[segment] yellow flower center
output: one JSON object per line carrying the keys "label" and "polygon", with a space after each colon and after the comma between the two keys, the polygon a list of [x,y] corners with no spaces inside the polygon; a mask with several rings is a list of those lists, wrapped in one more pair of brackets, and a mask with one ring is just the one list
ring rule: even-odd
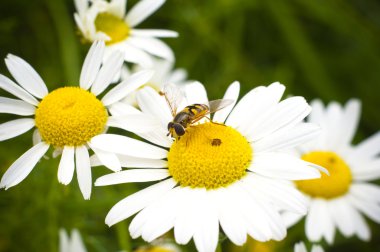
{"label": "yellow flower center", "polygon": [[232,128],[224,125],[209,122],[206,123],[188,127],[185,134],[178,140],[173,143],[168,154],[168,162],[169,172],[176,181],[182,186],[186,186],[211,189],[227,186],[243,177],[247,173],[245,172],[252,160],[253,151],[250,145],[247,141],[239,132]]}
{"label": "yellow flower center", "polygon": [[311,152],[302,156],[303,160],[319,165],[325,168],[330,172],[330,176],[322,173],[322,177],[318,179],[297,181],[296,184],[298,188],[305,193],[313,197],[317,197],[329,199],[341,196],[345,194],[349,189],[352,179],[352,175],[349,166],[336,154],[332,152],[314,151],[316,152]]}
{"label": "yellow flower center", "polygon": [[43,98],[38,107],[35,114],[35,123],[44,141],[57,147],[70,146],[79,146],[84,144],[96,135],[100,134],[104,131],[106,122],[108,117],[107,112],[103,104],[91,93],[78,87],[64,87],[53,91]]}
{"label": "yellow flower center", "polygon": [[106,12],[103,12],[98,14],[95,20],[95,24],[96,30],[104,33],[111,38],[110,39],[110,40],[106,42],[107,45],[116,43],[124,40],[129,36],[130,32],[130,27],[126,24],[124,20],[116,16]]}
{"label": "yellow flower center", "polygon": [[155,246],[151,247],[143,248],[138,248],[138,249],[134,251],[136,252],[174,252],[176,251],[172,249],[159,246]]}

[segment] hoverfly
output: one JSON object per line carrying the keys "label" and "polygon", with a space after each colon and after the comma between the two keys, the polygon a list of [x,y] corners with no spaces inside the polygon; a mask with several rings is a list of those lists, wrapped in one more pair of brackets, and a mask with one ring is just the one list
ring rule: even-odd
{"label": "hoverfly", "polygon": [[177,109],[181,102],[183,97],[181,90],[173,85],[165,85],[163,91],[160,91],[160,95],[164,96],[166,101],[169,106],[173,119],[168,124],[168,136],[178,139],[186,133],[186,128],[206,117],[212,122],[212,120],[206,116],[224,108],[232,104],[234,101],[230,99],[220,99],[209,101],[209,105],[203,104],[195,104],[189,105],[177,113]]}

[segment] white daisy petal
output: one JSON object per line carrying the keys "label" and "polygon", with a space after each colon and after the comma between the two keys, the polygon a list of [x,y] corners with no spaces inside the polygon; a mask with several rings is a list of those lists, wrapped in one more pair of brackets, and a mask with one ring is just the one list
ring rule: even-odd
{"label": "white daisy petal", "polygon": [[375,134],[363,141],[355,147],[354,152],[354,153],[356,157],[360,157],[364,159],[369,159],[374,157],[380,154],[380,132],[375,133]]}
{"label": "white daisy petal", "polygon": [[300,243],[295,244],[294,248],[294,252],[306,252],[308,251],[304,243],[302,242],[298,242]]}
{"label": "white daisy petal", "polygon": [[340,123],[343,121],[343,109],[339,103],[335,102],[330,102],[327,107],[326,110],[326,123],[327,123],[324,129],[327,132],[325,136],[326,138],[326,145],[325,145],[327,149],[336,149],[340,146],[342,134],[341,133],[341,128],[347,126]]}
{"label": "white daisy petal", "polygon": [[215,190],[216,195],[217,207],[219,211],[218,217],[222,228],[227,237],[235,244],[239,246],[243,245],[247,239],[247,231],[245,227],[246,224],[244,218],[241,213],[240,209],[235,206],[234,202],[234,195],[228,194],[229,191],[223,188]]}
{"label": "white daisy petal", "polygon": [[314,199],[316,200],[312,200],[309,208],[309,212],[307,216],[306,215],[305,230],[306,235],[310,241],[314,242],[319,241],[322,237],[324,231],[322,226],[320,217],[321,217],[321,209],[325,208],[326,203],[321,199]]}
{"label": "white daisy petal", "polygon": [[167,135],[168,131],[160,127],[161,128],[156,128],[154,131],[141,133],[137,133],[137,135],[143,138],[152,143],[163,147],[170,148],[171,144],[172,146],[173,140],[169,137]]}
{"label": "white daisy petal", "polygon": [[285,127],[289,128],[297,124],[303,120],[310,112],[311,108],[303,97],[291,97],[279,103],[276,107],[272,113],[268,113],[265,119],[263,122],[255,126],[250,127],[247,137],[250,141],[256,141],[261,139],[280,129]]}
{"label": "white daisy petal", "polygon": [[331,216],[330,210],[328,204],[328,202],[322,200],[319,205],[319,210],[318,208],[319,214],[319,223],[320,227],[319,229],[323,236],[329,244],[332,244],[334,240],[335,234],[335,227],[332,215]]}
{"label": "white daisy petal", "polygon": [[24,133],[28,131],[35,126],[35,122],[34,119],[28,118],[24,118],[26,119],[18,119],[4,123],[0,124],[0,141],[2,141],[15,137]]}
{"label": "white daisy petal", "polygon": [[320,132],[320,127],[314,124],[308,123],[302,123],[289,130],[280,130],[254,143],[255,148],[255,152],[269,152],[287,149],[298,146],[303,143],[316,137]]}
{"label": "white daisy petal", "polygon": [[161,38],[178,37],[178,33],[174,31],[169,30],[155,29],[132,29],[130,34],[131,36],[142,37],[154,37]]}
{"label": "white daisy petal", "polygon": [[357,166],[356,164],[351,166],[351,171],[356,181],[369,181],[376,180],[380,178],[380,158],[376,158],[371,160],[366,163],[359,160]]}
{"label": "white daisy petal", "polygon": [[141,86],[145,84],[150,80],[153,75],[154,72],[149,70],[145,70],[136,73],[130,76],[130,78],[124,81],[117,85],[106,94],[101,100],[104,105],[107,106],[119,101],[127,96],[128,94],[137,89]]}
{"label": "white daisy petal", "polygon": [[109,9],[110,13],[111,13],[122,19],[124,18],[126,11],[127,0],[112,0],[109,5]]}
{"label": "white daisy petal", "polygon": [[197,201],[199,193],[199,188],[194,190],[189,187],[180,187],[182,197],[182,201],[179,205],[180,207],[174,226],[174,233],[176,242],[183,245],[188,243],[192,237],[194,233],[198,218],[199,207],[197,207]]}
{"label": "white daisy petal", "polygon": [[325,112],[323,103],[319,100],[313,100],[310,104],[312,108],[312,113],[307,117],[308,122],[314,123],[320,126],[322,130],[321,131],[320,136],[313,141],[316,143],[311,144],[314,148],[321,149],[327,149],[328,141],[329,141],[328,136],[329,138],[328,130],[324,130],[328,127],[327,113]]}
{"label": "white daisy petal", "polygon": [[344,127],[340,127],[341,132],[340,132],[342,144],[346,145],[350,144],[356,132],[359,122],[361,110],[361,103],[359,100],[355,99],[350,99],[346,104],[343,113],[341,125]]}
{"label": "white daisy petal", "polygon": [[[106,152],[93,147],[90,142],[88,144],[90,147],[94,152],[101,164],[113,171],[115,172],[120,171],[122,170],[121,165],[119,160],[117,156],[113,153]],[[91,164],[91,160],[90,158],[90,162]]]}
{"label": "white daisy petal", "polygon": [[379,186],[367,183],[357,183],[350,186],[350,195],[364,202],[368,202],[372,204],[380,204],[380,188]]}
{"label": "white daisy petal", "polygon": [[324,106],[322,101],[318,99],[317,99],[310,102],[310,106],[312,107],[312,112],[308,117],[308,122],[317,123],[317,124],[321,122],[320,121],[324,120],[325,115]]}
{"label": "white daisy petal", "polygon": [[131,222],[131,223],[129,226],[129,230],[130,234],[133,239],[137,239],[138,237],[142,236],[143,228],[145,224],[147,221],[148,217],[152,214],[154,215],[154,208],[150,207],[152,205],[159,199],[162,197],[159,197],[159,198],[155,200],[147,207],[146,207],[135,216]]}
{"label": "white daisy petal", "polygon": [[223,97],[223,99],[230,99],[234,100],[234,103],[230,105],[225,108],[214,113],[213,120],[214,121],[223,123],[226,119],[234,107],[238,99],[239,94],[240,90],[240,83],[236,81],[229,86]]}
{"label": "white daisy petal", "polygon": [[44,82],[37,72],[24,60],[12,54],[8,54],[5,60],[7,67],[13,76],[21,86],[31,94],[38,98],[42,98],[48,94],[48,90]]}
{"label": "white daisy petal", "polygon": [[[267,113],[278,103],[282,96],[285,88],[281,83],[276,82],[267,87],[259,86],[249,92],[239,101],[235,107],[231,112],[226,122],[226,124],[239,129],[242,133],[248,132],[250,128],[260,123]],[[247,116],[247,111],[249,112]]]}
{"label": "white daisy petal", "polygon": [[282,218],[284,221],[286,227],[289,228],[297,224],[304,216],[304,215],[296,213],[290,212],[291,211],[286,211],[281,214]]}
{"label": "white daisy petal", "polygon": [[267,216],[267,220],[272,231],[272,235],[274,240],[279,241],[283,240],[286,236],[287,235],[287,231],[285,226],[282,220],[280,215],[276,209],[273,209],[273,206],[264,203],[260,205]]}
{"label": "white daisy petal", "polygon": [[69,238],[65,230],[61,228],[59,231],[59,251],[61,252],[65,252],[69,251]]}
{"label": "white daisy petal", "polygon": [[[258,101],[264,97],[265,96],[266,98],[266,87],[260,86],[253,89],[246,94],[239,100],[234,108],[231,112],[226,122],[226,124],[236,128],[242,125],[243,118],[247,118],[247,111],[249,111],[250,116],[255,117],[256,112],[256,108],[255,110],[252,109],[258,107],[258,105],[262,103]],[[261,111],[262,113],[262,109],[260,109]]]}
{"label": "white daisy petal", "polygon": [[173,117],[171,114],[170,109],[166,102],[164,97],[160,96],[157,91],[150,87],[144,87],[144,88],[138,91],[136,97],[138,104],[140,108],[143,112],[156,117],[160,119],[163,127],[167,127],[167,124],[171,121]]}
{"label": "white daisy petal", "polygon": [[86,90],[90,88],[98,74],[103,58],[105,48],[105,44],[104,41],[97,41],[92,44],[92,45],[84,61],[80,76],[80,87]]}
{"label": "white daisy petal", "polygon": [[124,56],[122,52],[116,51],[107,58],[107,59],[103,65],[100,69],[98,74],[92,86],[91,87],[91,92],[96,96],[103,92],[109,85],[114,79],[116,75],[121,69],[122,65],[124,61]]}
{"label": "white daisy petal", "polygon": [[77,11],[80,17],[83,17],[85,12],[88,8],[88,0],[74,0],[74,3]]}
{"label": "white daisy petal", "polygon": [[140,49],[135,47],[135,46],[128,43],[127,42],[122,43],[122,48],[124,52],[124,58],[126,62],[128,62],[135,63],[145,68],[149,68],[152,67],[153,63],[152,58],[149,54],[144,51]]}
{"label": "white daisy petal", "polygon": [[39,129],[35,129],[33,133],[33,135],[32,139],[33,145],[35,145],[41,142],[42,142],[42,138],[38,130]]}
{"label": "white daisy petal", "polygon": [[253,161],[251,165],[248,169],[253,172],[265,176],[272,178],[284,179],[289,180],[302,180],[307,179],[320,178],[321,176],[320,172],[316,169],[312,167],[308,166],[308,163],[295,157],[286,154],[273,152],[274,153],[258,153],[254,156]]}
{"label": "white daisy petal", "polygon": [[135,114],[133,115],[129,115],[117,116],[109,117],[107,121],[107,126],[112,127],[114,127],[122,129],[135,133],[145,133],[153,131],[161,127],[160,121],[157,119],[148,115],[144,114]]}
{"label": "white daisy petal", "polygon": [[168,83],[173,83],[179,85],[181,83],[186,83],[187,75],[187,71],[184,69],[180,68],[172,71],[171,75],[168,77],[167,82]]}
{"label": "white daisy petal", "polygon": [[156,56],[160,57],[169,61],[174,61],[174,54],[170,47],[165,43],[158,39],[150,37],[151,38],[145,37],[130,37],[128,40],[128,44],[132,45],[153,55]]}
{"label": "white daisy petal", "polygon": [[[145,224],[142,228],[141,235],[144,240],[148,242],[152,242],[152,241],[170,230],[174,225],[179,206],[178,207],[178,202],[181,196],[179,186],[170,191],[163,197],[157,200],[156,202],[142,211],[148,211],[149,215],[144,219],[146,219]],[[143,214],[142,212],[137,215]]]}
{"label": "white daisy petal", "polygon": [[176,184],[175,180],[169,179],[146,188],[131,195],[120,201],[115,205],[112,208],[107,215],[105,222],[109,227],[131,216],[147,206],[159,197],[170,191]]}
{"label": "white daisy petal", "polygon": [[367,200],[352,196],[353,195],[349,195],[346,197],[348,200],[353,206],[372,220],[376,222],[376,223],[380,223],[380,205],[375,203],[376,202],[368,202]]}
{"label": "white daisy petal", "polygon": [[[240,213],[244,220],[245,225],[244,229],[248,234],[250,236],[256,240],[263,242],[270,240],[272,236],[271,230],[267,219],[267,215],[263,211],[263,210],[257,203],[256,199],[252,199],[252,197],[247,193],[245,189],[239,188],[238,184],[233,184],[227,188],[226,196],[231,200],[231,204],[233,204],[235,213]],[[236,199],[236,195],[239,195],[240,200]]]}
{"label": "white daisy petal", "polygon": [[84,24],[81,18],[78,14],[79,13],[74,13],[74,19],[76,24],[78,28],[82,34],[86,34],[87,33],[87,29]]}
{"label": "white daisy petal", "polygon": [[129,11],[127,15],[125,20],[128,24],[130,27],[134,27],[141,23],[143,21],[153,13],[159,8],[162,6],[165,1],[166,0],[141,0]]}
{"label": "white daisy petal", "polygon": [[7,98],[3,97],[0,97],[0,113],[5,113],[19,115],[25,116],[34,115],[35,113],[36,107],[26,102],[16,99]]}
{"label": "white daisy petal", "polygon": [[170,176],[167,169],[130,169],[132,170],[127,170],[109,174],[101,177],[96,180],[95,185],[98,186],[103,186],[117,184],[136,182],[148,182],[160,180],[164,179]]}
{"label": "white daisy petal", "polygon": [[335,223],[337,227],[341,232],[344,236],[349,237],[353,235],[355,231],[355,227],[353,222],[352,221],[348,221],[346,220],[351,220],[355,210],[354,209],[350,204],[343,199],[339,198],[334,200],[330,200],[328,205],[330,209],[330,213],[332,214],[332,219]]}
{"label": "white daisy petal", "polygon": [[312,252],[324,252],[324,249],[319,245],[313,245],[311,251]]}
{"label": "white daisy petal", "polygon": [[5,76],[1,75],[0,76],[0,88],[3,89],[9,93],[23,100],[24,101],[29,103],[35,106],[37,106],[39,102],[30,94],[11,80]]}
{"label": "white daisy petal", "polygon": [[194,104],[208,104],[208,99],[206,90],[203,84],[199,82],[196,81],[192,83],[185,86],[185,93],[187,101],[187,102],[189,105]]}
{"label": "white daisy petal", "polygon": [[37,163],[47,151],[49,147],[49,145],[43,142],[41,142],[30,149],[26,152],[11,165],[5,173],[1,179],[0,184],[0,188],[4,188],[7,189],[18,184],[25,179],[35,166]]}
{"label": "white daisy petal", "polygon": [[199,218],[197,228],[194,233],[193,239],[197,249],[200,252],[215,252],[218,243],[219,229],[219,225],[216,211],[213,205],[214,201],[210,198],[212,193],[205,190],[203,195],[199,198],[199,202],[198,207],[202,207],[202,215],[198,216]]}
{"label": "white daisy petal", "polygon": [[110,112],[112,116],[120,116],[134,114],[141,114],[141,111],[136,108],[135,107],[125,103],[121,102],[115,102],[117,103],[113,103],[108,109]]}
{"label": "white daisy petal", "polygon": [[101,134],[92,138],[91,145],[98,149],[113,153],[130,156],[138,157],[142,158],[161,159],[167,157],[167,151],[161,148],[142,142],[138,140],[123,136],[111,134]]}
{"label": "white daisy petal", "polygon": [[76,164],[76,168],[77,176],[79,187],[82,193],[85,200],[89,200],[91,195],[92,185],[92,177],[90,161],[89,154],[87,148],[84,146],[77,146],[75,152]]}
{"label": "white daisy petal", "polygon": [[360,239],[365,241],[369,241],[371,237],[371,233],[369,227],[364,218],[354,207],[352,210],[351,216],[351,220],[353,223],[354,228],[355,230],[354,231]]}
{"label": "white daisy petal", "polygon": [[168,167],[167,161],[165,160],[157,159],[153,159],[139,158],[122,155],[119,155],[118,157],[122,166],[122,167],[137,168],[164,168]]}
{"label": "white daisy petal", "polygon": [[286,181],[265,178],[255,174],[249,174],[242,179],[242,185],[247,186],[251,188],[256,190],[264,195],[268,200],[273,202],[273,204],[278,205],[281,209],[288,210],[295,212],[299,214],[307,214],[307,202],[305,197],[297,190],[290,184]]}
{"label": "white daisy petal", "polygon": [[58,181],[64,185],[68,185],[71,181],[73,177],[75,168],[75,164],[74,159],[75,148],[73,147],[65,146],[63,149],[62,156],[59,164],[58,171]]}
{"label": "white daisy petal", "polygon": [[79,231],[75,229],[72,231],[71,238],[72,236],[70,250],[68,251],[83,252],[87,252],[87,249],[85,247],[79,232]]}

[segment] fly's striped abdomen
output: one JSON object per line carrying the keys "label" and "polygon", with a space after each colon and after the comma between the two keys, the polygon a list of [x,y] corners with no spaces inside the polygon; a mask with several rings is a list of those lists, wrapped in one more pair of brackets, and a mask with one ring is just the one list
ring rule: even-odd
{"label": "fly's striped abdomen", "polygon": [[194,104],[186,107],[180,112],[183,112],[188,113],[192,120],[198,118],[198,117],[202,117],[206,114],[208,113],[209,109],[207,105],[203,104]]}

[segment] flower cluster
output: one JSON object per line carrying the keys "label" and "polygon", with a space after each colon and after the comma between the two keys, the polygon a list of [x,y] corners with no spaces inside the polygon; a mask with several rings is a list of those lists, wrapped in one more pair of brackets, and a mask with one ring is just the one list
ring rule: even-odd
{"label": "flower cluster", "polygon": [[[188,81],[186,73],[183,69],[173,70],[174,55],[171,49],[158,38],[177,37],[176,31],[135,28],[163,4],[165,0],[142,0],[126,13],[126,0],[75,0],[76,11],[74,18],[83,39],[92,44],[84,61],[78,85],[59,88],[50,92],[40,75],[22,58],[9,54],[4,61],[14,80],[0,74],[0,87],[18,99],[0,97],[0,112],[23,117],[0,124],[0,141],[11,139],[33,129],[33,146],[12,164],[1,178],[0,187],[7,189],[21,183],[51,148],[53,157],[61,156],[57,173],[59,182],[68,186],[76,172],[80,190],[85,200],[90,199],[93,181],[91,167],[102,165],[110,169],[110,173],[96,179],[96,187],[126,183],[154,182],[144,189],[129,195],[112,207],[104,220],[109,227],[134,216],[128,229],[132,238],[142,237],[146,242],[152,242],[173,229],[176,243],[182,245],[193,239],[197,250],[201,252],[214,252],[217,248],[221,233],[236,245],[244,245],[249,237],[261,242],[285,239],[288,228],[306,217],[305,232],[310,242],[319,242],[324,238],[331,246],[337,228],[346,238],[356,234],[362,240],[370,240],[370,230],[363,215],[380,224],[380,188],[368,181],[380,178],[380,136],[379,132],[355,147],[351,143],[359,123],[360,101],[352,98],[344,107],[333,101],[325,108],[320,100],[313,101],[310,106],[302,96],[284,97],[285,86],[277,82],[266,86],[255,87],[239,99],[240,83],[236,81],[230,85],[221,99],[210,101],[204,85],[196,81]],[[74,230],[72,245],[63,229],[60,233],[62,251],[86,251],[78,233]],[[294,251],[306,251],[305,244],[297,244]],[[114,127],[124,130],[111,133],[109,129]],[[311,251],[323,251],[319,246]]]}

